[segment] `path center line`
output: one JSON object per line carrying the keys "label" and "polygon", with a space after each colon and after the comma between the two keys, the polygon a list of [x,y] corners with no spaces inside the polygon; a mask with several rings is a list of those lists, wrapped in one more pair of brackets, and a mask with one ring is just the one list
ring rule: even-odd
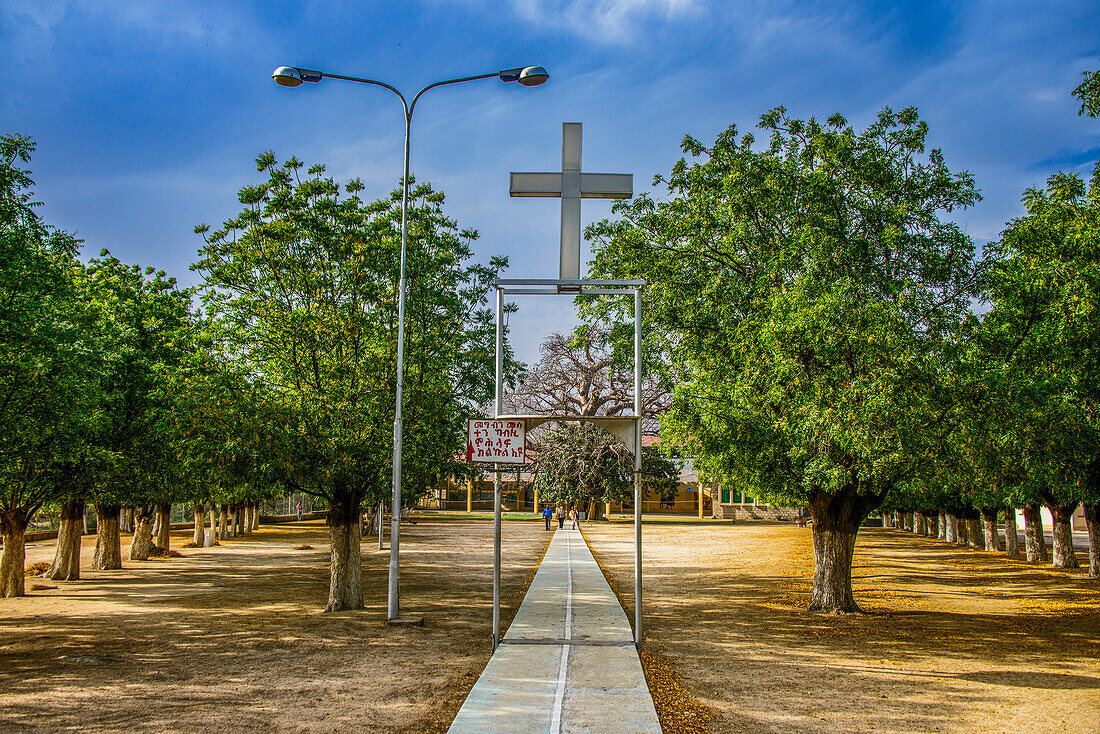
{"label": "path center line", "polygon": [[566,533],[566,614],[564,634],[565,642],[562,646],[562,654],[559,668],[559,672],[553,707],[553,711],[550,729],[550,734],[560,734],[561,728],[561,717],[568,667],[568,661],[572,628],[572,609],[571,536]]}
{"label": "path center line", "polygon": [[553,713],[550,728],[550,734],[560,734],[561,728],[561,718],[565,686],[568,668],[569,644],[563,644],[557,686],[555,693],[553,708]]}
{"label": "path center line", "polygon": [[571,549],[571,536],[566,535],[566,553],[567,557],[566,574],[566,613],[564,637],[567,640],[571,639],[572,625],[572,585],[571,562],[572,558]]}

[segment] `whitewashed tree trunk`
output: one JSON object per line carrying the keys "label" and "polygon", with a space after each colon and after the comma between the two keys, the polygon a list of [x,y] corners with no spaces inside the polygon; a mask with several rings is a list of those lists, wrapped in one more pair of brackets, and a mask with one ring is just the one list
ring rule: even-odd
{"label": "whitewashed tree trunk", "polygon": [[965,515],[960,515],[956,517],[956,544],[963,546],[967,546],[968,544],[967,534],[968,529]]}
{"label": "whitewashed tree trunk", "polygon": [[1072,531],[1072,517],[1077,508],[1077,503],[1071,504],[1047,504],[1052,516],[1053,528],[1052,527],[1053,540],[1052,566],[1056,568],[1078,568],[1079,564],[1074,550]]}
{"label": "whitewashed tree trunk", "polygon": [[1048,558],[1040,510],[1038,505],[1028,505],[1023,508],[1025,526],[1024,530],[1025,538],[1025,549],[1026,559],[1030,562],[1046,562]]}
{"label": "whitewashed tree trunk", "polygon": [[363,608],[361,542],[358,526],[359,504],[355,497],[337,495],[330,507],[327,520],[330,534],[330,592],[325,611],[329,612]]}
{"label": "whitewashed tree trunk", "polygon": [[228,504],[222,503],[219,508],[219,516],[218,539],[221,540],[225,540],[229,538],[228,521]]}
{"label": "whitewashed tree trunk", "polygon": [[197,547],[204,547],[205,543],[205,529],[204,525],[205,513],[204,505],[200,503],[196,503],[193,508],[194,521],[193,542]]}
{"label": "whitewashed tree trunk", "polygon": [[949,543],[958,543],[958,518],[954,513],[948,512],[946,515],[946,529],[945,540]]}
{"label": "whitewashed tree trunk", "polygon": [[0,532],[3,538],[3,549],[0,555],[0,598],[25,596],[25,532],[30,517],[21,507],[14,510],[7,510],[0,512]]}
{"label": "whitewashed tree trunk", "polygon": [[171,518],[171,513],[172,507],[171,503],[158,503],[157,508],[158,526],[156,546],[165,551],[169,550],[170,544]]}
{"label": "whitewashed tree trunk", "polygon": [[259,530],[260,524],[260,504],[261,503],[257,502],[253,504],[252,528],[254,531]]}
{"label": "whitewashed tree trunk", "polygon": [[984,547],[980,514],[972,510],[966,519],[967,529],[967,538],[968,546],[972,548],[981,549]]}
{"label": "whitewashed tree trunk", "polygon": [[1093,578],[1100,578],[1100,502],[1092,503],[1087,501],[1084,505],[1084,512],[1088,531],[1089,549],[1089,576]]}
{"label": "whitewashed tree trunk", "polygon": [[941,509],[938,514],[938,519],[937,538],[941,540],[947,540],[947,512]]}
{"label": "whitewashed tree trunk", "polygon": [[97,522],[97,532],[95,549],[91,568],[98,570],[116,570],[122,568],[121,540],[120,527],[120,507],[116,505],[107,505],[96,502]]}
{"label": "whitewashed tree trunk", "polygon": [[83,532],[83,519],[85,512],[85,504],[83,500],[70,500],[62,504],[60,522],[54,560],[45,575],[49,579],[70,581],[79,579],[80,551]]}
{"label": "whitewashed tree trunk", "polygon": [[1018,528],[1015,508],[1011,507],[1004,508],[1005,522],[1005,547],[1006,555],[1010,557],[1018,557],[1020,554],[1019,547]]}
{"label": "whitewashed tree trunk", "polygon": [[130,552],[130,560],[138,560],[143,561],[148,560],[150,552],[153,546],[152,539],[153,511],[152,507],[140,507],[135,509],[135,529],[132,540]]}
{"label": "whitewashed tree trunk", "polygon": [[995,552],[999,550],[999,542],[997,518],[998,512],[997,507],[991,508],[983,508],[981,511],[983,523],[983,532],[984,550],[991,552]]}

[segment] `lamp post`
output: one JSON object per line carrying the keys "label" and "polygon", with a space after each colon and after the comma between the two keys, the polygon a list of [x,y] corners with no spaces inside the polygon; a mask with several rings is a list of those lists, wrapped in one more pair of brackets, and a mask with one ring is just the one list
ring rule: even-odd
{"label": "lamp post", "polygon": [[401,507],[402,445],[403,434],[402,411],[404,353],[404,325],[406,290],[405,270],[406,266],[407,219],[409,184],[409,163],[411,120],[417,102],[427,91],[440,86],[495,77],[504,82],[516,81],[524,86],[538,86],[548,80],[549,73],[541,66],[530,66],[501,70],[496,72],[439,81],[422,88],[409,103],[399,90],[385,82],[293,67],[281,66],[273,72],[272,79],[281,86],[296,87],[305,82],[319,83],[323,78],[339,79],[382,87],[392,92],[402,101],[405,123],[399,283],[396,393],[393,439],[391,551],[389,568],[387,620],[399,620],[399,535]]}

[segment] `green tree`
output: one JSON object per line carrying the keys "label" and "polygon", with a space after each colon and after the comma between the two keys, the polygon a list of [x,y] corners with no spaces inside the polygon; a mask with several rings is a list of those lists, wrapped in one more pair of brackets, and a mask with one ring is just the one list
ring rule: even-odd
{"label": "green tree", "polygon": [[1077,175],[1060,173],[1050,177],[1045,188],[1027,190],[1024,195],[1025,215],[1011,222],[1000,240],[988,246],[992,263],[990,288],[993,306],[983,325],[992,351],[1007,355],[998,377],[996,399],[1008,406],[1005,437],[1015,445],[1017,461],[1028,469],[1026,478],[1017,489],[1017,501],[1033,513],[1040,501],[1049,507],[1054,521],[1054,566],[1076,567],[1069,518],[1083,501],[1089,523],[1091,575],[1100,575],[1100,356],[1096,349],[1100,333],[1100,169],[1088,185]]}
{"label": "green tree", "polygon": [[813,519],[815,574],[811,611],[858,612],[851,590],[851,565],[859,524],[923,461],[952,408],[941,396],[946,348],[979,286],[973,243],[943,215],[979,199],[970,174],[950,172],[939,150],[924,152],[928,128],[914,109],[884,110],[866,130],[856,133],[839,114],[825,122],[795,120],[779,108],[762,116],[760,125],[771,137],[766,150],[753,150],[754,138],[729,127],[710,148],[688,136],[682,148],[698,161],[681,160],[663,182],[671,195],[666,202],[643,196],[616,208],[622,219],[600,223],[589,229],[597,250],[595,275],[646,278],[646,321],[662,333],[679,382],[661,433],[710,478],[743,485],[751,493],[781,504],[808,505]]}
{"label": "green tree", "polygon": [[[307,170],[294,158],[281,165],[267,152],[256,160],[267,181],[239,191],[244,210],[213,233],[205,224],[195,228],[207,241],[196,266],[205,276],[204,301],[226,358],[261,382],[276,404],[280,420],[269,426],[272,444],[280,448],[283,479],[287,488],[313,495],[327,502],[331,553],[328,611],[362,608],[359,518],[363,503],[376,504],[390,493],[399,250],[400,192],[370,204],[358,198],[363,186],[354,180],[344,190],[317,165]],[[492,318],[486,307],[486,293],[506,261],[494,258],[488,266],[470,264],[473,230],[462,230],[442,212],[443,196],[422,184],[410,194],[403,477],[403,496],[412,501],[447,473],[455,471],[465,443],[465,419],[491,398],[493,379]]]}
{"label": "green tree", "polygon": [[24,534],[31,517],[46,502],[69,494],[65,464],[79,460],[85,417],[85,389],[93,360],[81,331],[81,310],[74,292],[72,278],[79,242],[67,233],[49,227],[36,215],[30,173],[18,166],[29,161],[35,144],[19,135],[0,137],[0,529],[5,543],[0,561],[0,597],[23,595]]}
{"label": "green tree", "polygon": [[116,569],[122,566],[119,514],[123,505],[139,506],[131,559],[147,559],[150,546],[148,533],[154,509],[161,514],[162,542],[166,544],[173,493],[179,491],[179,444],[169,429],[174,400],[170,392],[171,374],[181,368],[192,346],[194,321],[191,311],[192,289],[178,289],[175,280],[162,271],[125,264],[105,250],[82,270],[77,282],[84,298],[96,314],[95,329],[103,361],[90,392],[95,396],[94,430],[88,438],[97,450],[91,481],[97,516],[97,543],[92,567],[99,569]]}

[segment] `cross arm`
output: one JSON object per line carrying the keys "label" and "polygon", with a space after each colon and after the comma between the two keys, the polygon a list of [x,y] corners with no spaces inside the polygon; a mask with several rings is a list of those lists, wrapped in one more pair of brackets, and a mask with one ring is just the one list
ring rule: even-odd
{"label": "cross arm", "polygon": [[580,192],[581,198],[622,199],[629,198],[633,195],[632,174],[590,173],[581,174]]}
{"label": "cross arm", "polygon": [[509,192],[511,197],[560,197],[562,193],[562,174],[554,172],[519,173],[512,172],[510,176],[510,183]]}
{"label": "cross arm", "polygon": [[[580,178],[580,198],[617,199],[630,198],[633,194],[633,174],[589,173],[581,173]],[[563,188],[562,174],[555,172],[518,173],[511,172],[509,191],[511,197],[561,197]]]}

